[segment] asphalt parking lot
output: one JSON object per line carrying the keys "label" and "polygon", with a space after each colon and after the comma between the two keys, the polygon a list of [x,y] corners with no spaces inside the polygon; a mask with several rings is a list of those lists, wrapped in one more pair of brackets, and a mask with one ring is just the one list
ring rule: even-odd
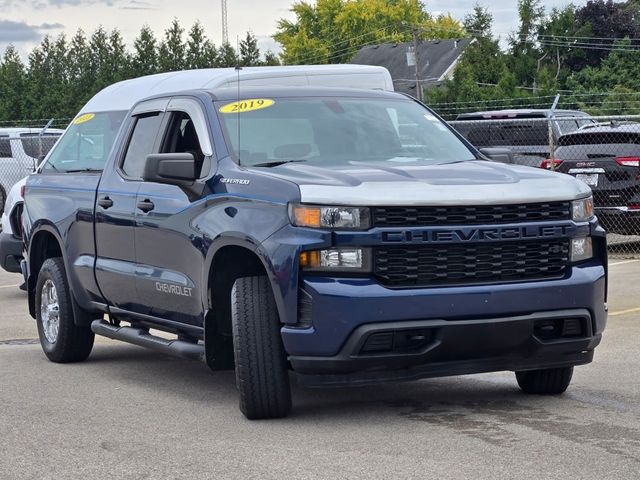
{"label": "asphalt parking lot", "polygon": [[609,327],[593,364],[576,369],[573,384],[565,395],[556,398],[530,397],[519,392],[512,373],[487,374],[354,389],[326,390],[294,389],[294,415],[284,420],[249,422],[239,413],[232,372],[211,373],[204,364],[173,358],[106,339],[99,339],[88,362],[61,366],[49,363],[33,340],[37,338],[35,324],[27,314],[26,295],[18,290],[19,276],[0,273],[0,479],[79,479],[124,478],[128,479],[299,478],[358,478],[483,479],[508,478],[636,479],[640,477],[640,260],[612,260]]}

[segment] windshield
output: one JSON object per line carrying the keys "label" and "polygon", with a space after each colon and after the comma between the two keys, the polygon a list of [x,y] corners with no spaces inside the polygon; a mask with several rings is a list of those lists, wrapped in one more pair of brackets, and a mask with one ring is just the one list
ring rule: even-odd
{"label": "windshield", "polygon": [[126,115],[126,111],[114,111],[112,112],[90,113],[77,117],[69,126],[44,165],[41,171],[65,172],[87,170],[102,170],[116,138],[119,129]]}
{"label": "windshield", "polygon": [[475,155],[448,127],[429,111],[417,103],[407,99],[326,97],[322,98],[249,99],[238,102],[216,102],[216,108],[222,123],[229,148],[243,166],[265,166],[293,161],[302,161],[317,165],[344,165],[353,162],[388,162],[400,164],[437,164],[475,160]]}

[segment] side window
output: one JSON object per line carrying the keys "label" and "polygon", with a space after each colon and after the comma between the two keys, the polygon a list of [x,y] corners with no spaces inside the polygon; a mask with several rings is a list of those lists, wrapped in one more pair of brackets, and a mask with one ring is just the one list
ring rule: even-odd
{"label": "side window", "polygon": [[193,121],[187,113],[183,112],[172,112],[168,127],[161,149],[161,153],[190,153],[194,154],[196,160],[197,170],[201,174],[205,156],[202,150],[200,141]]}
{"label": "side window", "polygon": [[69,126],[51,153],[41,171],[58,172],[91,171],[102,170],[115,141],[117,135],[127,111],[111,111],[113,112],[90,113],[79,116]]}
{"label": "side window", "polygon": [[140,115],[136,119],[134,128],[128,144],[127,150],[121,169],[127,176],[132,178],[141,179],[143,174],[147,155],[154,153],[153,149],[161,125],[162,117],[159,113]]}
{"label": "side window", "polygon": [[0,137],[0,158],[8,158],[12,157],[12,155],[10,141],[9,137]]}
{"label": "side window", "polygon": [[25,154],[30,157],[38,159],[41,157],[46,155],[52,148],[54,146],[60,135],[56,135],[46,134],[41,136],[33,134],[22,134],[20,137]]}

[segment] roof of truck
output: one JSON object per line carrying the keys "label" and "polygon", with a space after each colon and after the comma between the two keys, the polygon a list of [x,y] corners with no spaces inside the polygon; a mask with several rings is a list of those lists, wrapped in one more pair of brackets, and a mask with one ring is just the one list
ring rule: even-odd
{"label": "roof of truck", "polygon": [[312,97],[328,97],[391,98],[409,99],[409,97],[404,94],[396,92],[350,88],[326,87],[293,87],[271,86],[263,86],[259,87],[243,87],[238,98],[238,90],[235,88],[226,88],[213,90],[207,89],[198,91],[204,91],[212,95],[216,101],[234,101],[239,98],[240,100],[255,98],[289,98]]}
{"label": "roof of truck", "polygon": [[[106,111],[128,110],[138,101],[151,96],[196,89],[213,89],[231,85],[239,77],[241,82],[251,82],[254,86],[262,80],[266,81],[276,78],[283,80],[283,85],[294,86],[314,86],[322,85],[319,77],[332,77],[343,86],[355,86],[357,75],[375,75],[381,78],[372,88],[394,90],[390,74],[385,68],[377,66],[347,65],[315,65],[308,66],[244,67],[239,71],[234,68],[203,69],[164,73],[123,81],[107,87],[93,97],[78,114]],[[364,78],[362,83],[366,85]]]}

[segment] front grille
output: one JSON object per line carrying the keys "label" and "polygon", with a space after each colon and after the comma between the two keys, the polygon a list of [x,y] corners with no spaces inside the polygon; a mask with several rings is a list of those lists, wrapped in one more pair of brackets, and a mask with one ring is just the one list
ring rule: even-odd
{"label": "front grille", "polygon": [[445,206],[439,207],[431,206],[409,207],[377,207],[373,209],[373,223],[375,227],[397,227],[463,225],[472,225],[485,224],[489,225],[528,222],[569,220],[571,212],[570,207],[570,202],[548,202],[532,204],[472,206]]}
{"label": "front grille", "polygon": [[374,249],[374,273],[380,283],[392,287],[425,287],[514,282],[560,278],[564,276],[569,263],[569,242],[565,240],[547,241],[509,242],[493,244],[379,247]]}

